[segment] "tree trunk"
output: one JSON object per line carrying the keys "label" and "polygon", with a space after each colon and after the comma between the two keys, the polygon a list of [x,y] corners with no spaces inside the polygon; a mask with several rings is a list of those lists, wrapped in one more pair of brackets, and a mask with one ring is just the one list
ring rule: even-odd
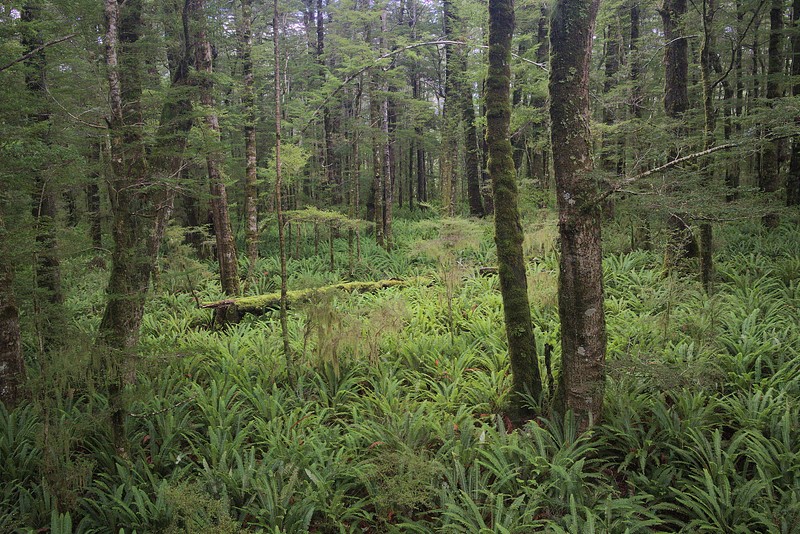
{"label": "tree trunk", "polygon": [[[57,213],[56,192],[53,180],[45,174],[44,165],[32,169],[34,189],[32,214],[36,223],[35,282],[36,293],[34,301],[34,307],[41,352],[58,345],[63,335],[61,326],[64,321],[64,312],[60,309],[64,299],[61,286],[60,263],[56,233],[56,219]],[[35,28],[43,6],[30,3],[23,8],[21,18],[27,25],[22,41],[31,56],[25,62],[27,69],[25,77],[26,87],[35,108],[29,115],[29,120],[35,130],[35,134],[45,147],[51,143],[48,137],[50,115],[47,104],[48,92],[45,75],[46,71],[46,59],[44,50],[39,49],[43,42],[39,33]]]}
{"label": "tree trunk", "polygon": [[[792,88],[792,95],[796,97],[800,95],[800,0],[793,0],[792,23],[793,32],[791,40],[792,52],[791,74],[794,82]],[[800,205],[800,138],[796,137],[792,139],[792,146],[789,175],[787,178],[787,196],[786,200],[787,206],[793,206]]]}
{"label": "tree trunk", "polygon": [[[714,107],[711,77],[715,54],[714,47],[714,33],[713,22],[716,11],[715,0],[703,0],[701,17],[702,21],[703,37],[700,54],[702,96],[703,100],[704,128],[704,137],[703,150],[712,149],[715,143],[716,111]],[[711,291],[711,279],[713,271],[713,229],[710,222],[701,222],[700,231],[700,246],[701,282],[707,293]],[[707,158],[702,164],[703,186],[709,189],[713,187],[714,174],[713,155]]]}
{"label": "tree trunk", "polygon": [[21,399],[26,378],[25,367],[21,349],[19,315],[13,291],[13,265],[7,245],[8,241],[2,218],[0,218],[0,402],[10,409],[14,407]]}
{"label": "tree trunk", "polygon": [[685,37],[680,23],[687,10],[687,0],[664,0],[659,11],[662,19],[666,44],[664,53],[665,73],[664,107],[667,117],[678,120],[689,107],[688,92],[688,41]]}
{"label": "tree trunk", "polygon": [[107,374],[111,422],[114,444],[119,454],[124,455],[127,447],[124,431],[124,412],[121,395],[124,384],[131,373],[150,277],[154,267],[154,259],[151,254],[154,229],[153,218],[156,211],[153,202],[158,193],[148,188],[148,173],[143,135],[141,60],[137,46],[142,26],[142,0],[127,0],[123,6],[115,0],[105,0],[106,32],[104,41],[109,83],[111,154],[112,177],[108,182],[110,203],[114,218],[112,229],[114,244],[112,255],[112,266],[107,289],[108,300],[99,328],[99,349],[104,356],[102,368]]}
{"label": "tree trunk", "polygon": [[[784,4],[783,0],[772,0],[770,12],[770,30],[768,48],[768,72],[766,90],[766,97],[769,105],[773,105],[776,99],[782,96],[782,85],[779,79],[782,75],[783,71],[782,36],[783,32],[783,10]],[[780,187],[780,147],[781,141],[775,140],[769,140],[765,144],[761,157],[761,164],[758,176],[758,186],[764,193],[775,193]],[[779,219],[777,213],[767,213],[763,218],[763,224],[768,228],[773,228],[778,225]]]}
{"label": "tree trunk", "polygon": [[103,176],[102,165],[102,145],[98,143],[90,146],[90,151],[89,160],[92,167],[89,175],[90,179],[87,185],[87,209],[90,221],[90,235],[94,249],[98,253],[102,248],[102,230],[100,206],[100,185]]}
{"label": "tree trunk", "polygon": [[562,411],[572,410],[582,428],[600,420],[602,413],[605,373],[606,334],[604,314],[600,210],[593,202],[597,195],[597,187],[592,176],[591,139],[589,128],[589,69],[593,32],[599,0],[558,0],[551,23],[550,107],[551,133],[559,215],[559,229],[561,248],[558,300],[561,325],[562,367],[557,396],[558,406]]}
{"label": "tree trunk", "polygon": [[[384,247],[384,201],[385,195],[383,190],[385,181],[383,177],[384,168],[383,163],[383,145],[377,132],[383,131],[372,127],[372,168],[373,176],[371,194],[373,202],[376,241],[379,246]],[[378,125],[383,123],[381,102],[378,98],[378,82],[373,74],[370,80],[370,125]]]}
{"label": "tree trunk", "polygon": [[[683,137],[685,128],[680,122],[689,105],[688,94],[688,41],[685,37],[681,22],[687,11],[687,0],[664,0],[659,12],[662,19],[666,44],[664,54],[665,74],[664,107],[666,116],[677,124],[673,125],[675,136],[679,138]],[[672,213],[668,219],[668,239],[665,264],[670,268],[682,264],[686,258],[697,256],[697,244],[691,229],[681,214]],[[669,159],[675,158],[677,152],[673,148],[668,155]]]}
{"label": "tree trunk", "polygon": [[210,203],[216,241],[217,253],[222,288],[225,293],[232,296],[238,295],[240,291],[237,256],[230,220],[227,193],[222,174],[223,161],[223,152],[220,146],[220,126],[215,106],[211,43],[208,38],[205,21],[204,0],[191,0],[197,7],[192,11],[196,15],[193,21],[193,42],[195,53],[195,67],[198,74],[199,99],[204,108],[204,130],[207,171],[209,177],[211,198]]}
{"label": "tree trunk", "polygon": [[247,279],[252,280],[255,274],[255,269],[258,258],[258,243],[259,239],[258,222],[257,154],[256,133],[257,112],[254,93],[254,79],[252,57],[252,41],[251,20],[253,16],[252,11],[252,0],[242,0],[239,44],[242,63],[243,87],[243,103],[245,118],[244,132],[246,165],[245,172],[245,191],[244,208],[246,224],[246,246],[248,262],[248,272]]}
{"label": "tree trunk", "polygon": [[513,2],[509,0],[489,0],[489,66],[486,88],[487,139],[489,154],[489,172],[493,184],[495,204],[495,240],[497,248],[498,265],[513,382],[513,395],[511,401],[511,416],[517,422],[523,422],[534,415],[530,407],[525,404],[523,395],[529,392],[536,400],[541,396],[542,388],[528,299],[526,269],[522,249],[523,235],[518,208],[518,195],[509,132],[511,112],[510,96],[511,60],[511,44],[515,21]]}
{"label": "tree trunk", "polygon": [[[443,214],[448,217],[454,217],[456,212],[456,155],[458,151],[457,133],[459,124],[458,108],[457,101],[460,97],[457,93],[457,82],[458,70],[455,65],[454,50],[454,45],[445,44],[444,103],[442,113],[442,141],[440,151],[440,177]],[[446,40],[453,40],[456,17],[452,0],[444,0],[443,5],[444,35]]]}
{"label": "tree trunk", "polygon": [[280,319],[283,343],[283,350],[287,368],[287,373],[291,379],[292,362],[288,324],[288,289],[287,285],[288,279],[285,231],[286,220],[283,207],[282,190],[283,186],[282,179],[281,143],[282,139],[281,124],[282,120],[281,113],[281,93],[280,64],[281,58],[279,36],[279,20],[278,0],[273,0],[273,17],[272,21],[273,31],[274,66],[275,104],[275,160],[276,180],[275,185],[276,211],[278,223],[281,278],[280,299]]}
{"label": "tree trunk", "polygon": [[462,118],[464,125],[465,164],[466,168],[467,194],[471,216],[481,217],[485,216],[481,195],[480,172],[480,164],[477,129],[472,87],[466,82],[468,66],[466,52],[462,47],[458,52],[460,67],[459,75],[461,79],[459,92],[461,96]]}

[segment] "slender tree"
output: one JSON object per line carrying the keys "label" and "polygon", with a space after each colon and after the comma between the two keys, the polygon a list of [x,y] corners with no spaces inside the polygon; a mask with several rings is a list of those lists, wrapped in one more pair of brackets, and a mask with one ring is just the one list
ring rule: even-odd
{"label": "slender tree", "polygon": [[593,33],[599,0],[558,0],[555,6],[550,31],[551,55],[549,88],[550,98],[551,139],[559,216],[560,247],[558,301],[561,326],[562,368],[557,392],[558,407],[563,411],[572,410],[583,427],[600,419],[602,411],[605,375],[606,334],[604,312],[600,210],[596,203],[597,187],[592,175],[591,138],[589,128],[589,71]]}
{"label": "slender tree", "polygon": [[[770,105],[774,105],[775,101],[782,96],[782,88],[781,79],[784,67],[782,48],[784,8],[784,0],[772,0],[770,11],[770,29],[768,45],[768,62],[766,92],[766,97]],[[758,174],[758,186],[764,193],[775,193],[780,187],[780,158],[781,140],[768,140],[765,144],[761,157],[761,164]],[[763,216],[763,224],[770,229],[778,225],[779,219],[777,213],[771,212]]]}
{"label": "slender tree", "polygon": [[287,369],[291,369],[291,352],[288,325],[288,318],[287,299],[288,289],[287,284],[288,280],[286,242],[285,235],[286,218],[284,213],[282,192],[283,186],[281,151],[282,134],[281,129],[282,118],[281,113],[281,85],[280,64],[281,58],[280,39],[280,24],[278,0],[273,0],[273,15],[272,24],[273,30],[274,74],[275,96],[274,102],[275,116],[275,169],[276,173],[275,190],[275,204],[278,223],[281,278],[280,299],[280,319],[282,334],[284,356],[286,360]]}
{"label": "slender tree", "polygon": [[107,289],[108,299],[99,330],[100,349],[105,356],[103,368],[108,370],[110,413],[115,446],[120,454],[125,454],[126,446],[123,423],[124,417],[121,393],[133,361],[133,351],[137,343],[149,281],[154,265],[154,258],[150,255],[154,229],[153,218],[156,192],[147,187],[149,178],[143,132],[141,58],[137,45],[142,29],[142,0],[127,0],[123,6],[115,0],[105,0],[106,31],[104,40],[109,90],[110,113],[108,121],[111,140],[111,161],[112,175],[108,182],[110,203],[114,219],[112,227],[114,246],[112,253],[112,266]]}
{"label": "slender tree", "polygon": [[213,63],[213,53],[206,26],[206,16],[204,10],[204,0],[190,0],[194,4],[191,11],[194,15],[192,37],[195,54],[195,68],[198,74],[199,100],[203,107],[206,160],[211,196],[210,204],[215,236],[222,289],[227,295],[239,295],[240,288],[236,247],[230,221],[228,198],[223,176],[223,152],[220,145],[220,126],[214,98]]}
{"label": "slender tree", "polygon": [[256,125],[257,113],[254,90],[254,80],[252,54],[252,0],[242,0],[241,7],[241,19],[239,39],[239,43],[242,65],[243,87],[242,103],[244,108],[245,121],[244,128],[246,165],[245,172],[245,204],[244,208],[246,223],[246,247],[248,262],[248,280],[253,279],[256,262],[258,258],[258,206]]}
{"label": "slender tree", "polygon": [[522,246],[523,236],[518,207],[518,193],[509,132],[511,109],[510,95],[511,63],[511,44],[515,22],[513,0],[489,0],[489,65],[486,83],[487,140],[489,157],[488,167],[494,189],[495,229],[499,275],[513,381],[513,392],[510,411],[513,421],[522,422],[534,416],[531,408],[524,403],[523,394],[530,393],[535,399],[541,395],[542,387],[536,351],[527,290],[527,278]]}
{"label": "slender tree", "polygon": [[8,241],[3,220],[0,216],[0,402],[9,408],[15,406],[19,401],[22,395],[22,389],[26,376],[21,347],[20,335],[19,314],[13,290],[13,265],[7,245]]}
{"label": "slender tree", "polygon": [[[60,328],[64,315],[61,306],[64,298],[61,286],[60,261],[56,236],[57,196],[56,186],[52,177],[47,176],[48,160],[35,163],[32,170],[34,188],[33,217],[36,222],[35,283],[37,291],[35,305],[41,352],[58,344],[63,333]],[[41,20],[43,5],[37,2],[29,2],[23,8],[21,18],[26,24],[23,41],[29,55],[25,63],[27,67],[25,81],[33,110],[29,118],[34,135],[45,151],[50,144],[49,133],[51,128],[48,104],[46,73],[47,64],[41,34],[35,27]]]}
{"label": "slender tree", "polygon": [[[791,72],[793,81],[792,90],[792,95],[796,97],[800,96],[800,0],[794,0],[792,10],[792,26],[793,32],[791,40],[791,55],[792,53]],[[792,140],[792,148],[789,175],[787,178],[787,196],[786,201],[788,206],[793,206],[800,205],[800,138],[796,137]]]}

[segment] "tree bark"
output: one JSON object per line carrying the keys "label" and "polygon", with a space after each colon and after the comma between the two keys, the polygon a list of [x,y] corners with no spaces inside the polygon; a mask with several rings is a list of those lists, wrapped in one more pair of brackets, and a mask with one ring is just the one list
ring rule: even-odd
{"label": "tree bark", "polygon": [[687,11],[687,0],[664,0],[659,12],[662,19],[664,30],[664,38],[666,42],[664,57],[665,73],[664,107],[667,117],[678,120],[689,107],[688,92],[688,41],[683,34],[681,22]]}
{"label": "tree bark", "polygon": [[465,164],[466,168],[465,172],[467,183],[467,194],[470,211],[470,215],[477,217],[485,216],[481,195],[479,145],[472,88],[467,82],[467,72],[468,66],[466,53],[463,47],[457,51],[458,55],[460,83],[459,92],[461,98],[462,118],[464,125]]}
{"label": "tree bark", "polygon": [[23,388],[26,378],[25,366],[21,349],[19,315],[13,290],[13,265],[7,245],[8,241],[4,224],[0,217],[0,402],[10,409],[14,407],[22,398]]}
{"label": "tree bark", "polygon": [[495,240],[497,248],[498,265],[513,382],[513,392],[510,411],[513,421],[522,422],[535,415],[522,398],[527,393],[538,399],[542,391],[541,379],[535,347],[527,289],[526,268],[522,249],[523,235],[518,207],[518,194],[509,133],[511,110],[510,96],[511,60],[511,44],[515,21],[513,1],[509,0],[489,0],[489,66],[486,89],[487,139],[489,154],[488,166],[494,189],[495,209]]}
{"label": "tree bark", "polygon": [[230,221],[227,193],[222,173],[223,161],[223,152],[220,146],[220,126],[215,106],[212,58],[212,47],[207,35],[204,8],[204,0],[190,0],[194,5],[192,11],[195,16],[193,20],[193,42],[195,53],[195,67],[198,74],[199,100],[204,109],[206,163],[209,178],[211,198],[210,203],[216,241],[217,253],[222,289],[227,295],[238,295],[240,291],[236,248]]}
{"label": "tree bark", "polygon": [[275,167],[276,171],[275,194],[276,213],[278,222],[281,278],[280,297],[280,320],[283,343],[283,350],[288,373],[291,378],[292,361],[288,323],[288,282],[287,259],[285,232],[286,220],[283,207],[282,188],[283,190],[282,175],[281,144],[282,139],[281,92],[280,66],[281,56],[281,51],[279,38],[280,34],[278,0],[273,0],[273,17],[272,22],[273,30],[275,105]]}
{"label": "tree bark", "polygon": [[[455,65],[454,50],[454,44],[445,44],[444,102],[442,113],[442,139],[439,159],[440,165],[440,177],[443,214],[448,217],[454,217],[456,212],[456,155],[458,151],[457,133],[459,124],[459,112],[456,76],[458,75],[458,70]],[[457,20],[452,0],[443,0],[443,15],[445,39],[449,41],[454,40],[454,25]]]}
{"label": "tree bark", "polygon": [[142,0],[128,0],[122,5],[115,0],[105,0],[106,33],[104,41],[109,84],[111,153],[112,176],[108,182],[110,203],[114,218],[112,229],[114,244],[112,255],[112,266],[107,289],[108,300],[99,328],[99,349],[104,356],[102,368],[107,374],[111,424],[114,444],[119,454],[124,455],[127,448],[123,422],[124,416],[121,392],[131,372],[151,273],[154,267],[154,259],[151,255],[154,226],[153,221],[156,192],[148,187],[149,176],[143,136],[141,60],[137,46],[142,26]]}
{"label": "tree bark", "polygon": [[551,142],[557,190],[561,250],[558,299],[561,324],[562,368],[558,387],[557,404],[562,411],[572,410],[582,428],[600,420],[602,413],[605,373],[606,333],[604,315],[600,211],[594,200],[597,195],[597,187],[592,177],[591,138],[589,128],[589,69],[593,33],[599,0],[558,0],[551,23],[551,58],[549,88],[551,97]]}
{"label": "tree bark", "polygon": [[[776,99],[782,97],[782,85],[779,79],[783,73],[782,35],[784,26],[783,21],[784,0],[772,0],[770,12],[770,30],[768,46],[768,68],[766,90],[766,96],[769,106],[773,105]],[[758,186],[764,193],[774,193],[778,191],[780,184],[780,146],[783,141],[775,140],[768,140],[765,145],[761,157],[761,164],[758,176]],[[779,220],[777,213],[768,213],[762,217],[763,225],[770,229],[778,226]]]}
{"label": "tree bark", "polygon": [[[35,283],[36,291],[34,305],[41,352],[59,344],[63,334],[61,326],[65,320],[61,307],[64,299],[61,285],[60,262],[56,232],[57,206],[56,201],[56,189],[52,179],[46,175],[45,166],[38,166],[32,169],[34,189],[32,214],[36,222]],[[50,113],[47,104],[46,60],[42,37],[35,27],[41,15],[42,5],[32,2],[25,5],[22,11],[21,20],[27,24],[22,41],[28,51],[28,57],[25,61],[27,69],[25,77],[26,87],[35,109],[29,115],[29,120],[34,129],[34,134],[44,146],[49,146]]]}
{"label": "tree bark", "polygon": [[[800,0],[794,0],[792,11],[792,24],[793,32],[791,40],[792,52],[791,72],[794,83],[792,87],[792,95],[796,97],[800,95]],[[795,137],[792,141],[792,147],[789,174],[787,178],[787,195],[786,200],[787,206],[793,206],[800,205],[800,138]]]}
{"label": "tree bark", "polygon": [[248,262],[248,280],[252,280],[255,273],[255,268],[258,257],[258,242],[259,238],[258,225],[257,151],[256,132],[257,112],[254,93],[254,80],[252,56],[252,38],[251,21],[253,16],[252,11],[252,0],[242,0],[241,9],[241,20],[239,41],[242,64],[243,86],[243,103],[245,118],[244,132],[245,142],[245,193],[244,208],[246,224],[246,246]]}

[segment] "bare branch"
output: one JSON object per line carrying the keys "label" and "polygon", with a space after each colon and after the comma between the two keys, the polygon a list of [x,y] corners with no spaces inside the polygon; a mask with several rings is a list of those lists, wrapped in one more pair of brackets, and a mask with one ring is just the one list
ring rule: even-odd
{"label": "bare branch", "polygon": [[737,143],[727,143],[729,144],[720,145],[698,152],[687,155],[670,161],[663,165],[636,175],[621,180],[612,186],[612,188],[601,194],[591,205],[595,205],[600,203],[615,193],[620,192],[627,186],[658,173],[663,172],[681,164],[690,161],[706,156],[718,151],[731,149],[740,145]]}
{"label": "bare branch", "polygon": [[41,45],[20,57],[5,65],[0,68],[0,72],[1,72],[13,66],[18,63],[23,62],[48,47],[62,42],[70,39],[78,35],[77,33],[74,33],[55,39]]}

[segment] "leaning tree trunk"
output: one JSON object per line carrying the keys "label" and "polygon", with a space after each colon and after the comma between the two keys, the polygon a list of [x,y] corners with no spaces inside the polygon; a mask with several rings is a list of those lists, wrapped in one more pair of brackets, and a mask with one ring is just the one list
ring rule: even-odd
{"label": "leaning tree trunk", "polygon": [[240,291],[236,248],[230,221],[227,192],[222,174],[223,154],[220,146],[220,125],[215,107],[211,43],[208,38],[205,21],[204,0],[191,0],[197,7],[193,10],[194,20],[193,42],[195,53],[195,66],[199,79],[199,99],[204,108],[206,152],[206,162],[210,185],[211,198],[210,203],[216,243],[221,285],[224,292],[229,295],[238,295]]}
{"label": "leaning tree trunk", "polygon": [[598,193],[592,170],[589,101],[589,71],[593,30],[600,0],[557,0],[551,24],[551,66],[549,86],[550,98],[551,138],[559,215],[559,229],[561,248],[559,284],[559,315],[561,323],[562,369],[558,386],[557,405],[562,411],[572,410],[583,428],[600,419],[602,412],[605,375],[606,330],[604,316],[600,210],[596,203]]}
{"label": "leaning tree trunk", "polygon": [[486,92],[487,138],[489,157],[488,165],[494,191],[495,211],[495,240],[497,248],[498,264],[506,330],[513,381],[513,393],[510,412],[513,420],[519,423],[531,418],[534,414],[524,401],[523,394],[530,393],[535,399],[541,395],[542,386],[535,346],[527,288],[526,269],[522,250],[523,236],[518,207],[518,194],[509,131],[511,112],[510,93],[511,65],[511,44],[515,20],[512,0],[489,0],[489,63]]}

